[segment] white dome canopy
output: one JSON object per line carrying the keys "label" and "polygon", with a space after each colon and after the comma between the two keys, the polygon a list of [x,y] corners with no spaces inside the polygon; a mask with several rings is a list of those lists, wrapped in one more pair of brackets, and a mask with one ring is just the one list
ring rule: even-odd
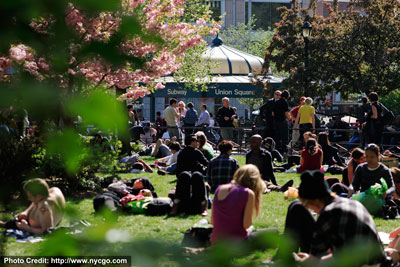
{"label": "white dome canopy", "polygon": [[260,73],[262,66],[264,62],[262,58],[252,55],[228,46],[222,44],[222,40],[218,36],[212,41],[212,45],[207,47],[207,51],[201,56],[206,59],[209,58],[213,62],[218,61],[218,66],[213,70],[213,74],[230,75],[247,75],[252,72]]}

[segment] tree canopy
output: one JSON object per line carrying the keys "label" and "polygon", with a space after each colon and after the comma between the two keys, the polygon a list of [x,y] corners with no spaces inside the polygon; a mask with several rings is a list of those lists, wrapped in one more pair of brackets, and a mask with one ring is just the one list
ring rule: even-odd
{"label": "tree canopy", "polygon": [[[124,98],[135,98],[146,95],[152,90],[165,87],[156,81],[161,76],[170,74],[178,70],[185,58],[185,52],[203,42],[203,37],[211,33],[216,34],[220,26],[213,20],[206,7],[188,8],[185,4],[186,0],[112,0],[99,2],[90,0],[82,1],[57,1],[57,4],[49,4],[45,0],[26,5],[26,1],[18,0],[15,1],[2,1],[0,8],[6,14],[0,19],[3,23],[0,29],[3,41],[0,47],[0,67],[1,65],[0,78],[3,82],[13,80],[7,71],[11,67],[18,69],[18,74],[24,72],[40,81],[52,80],[54,85],[75,89],[79,84],[76,80],[84,81],[83,85],[130,88]],[[192,4],[197,1],[191,0]]]}
{"label": "tree canopy", "polygon": [[[340,92],[342,97],[346,98],[351,93],[376,91],[382,96],[399,88],[400,76],[399,72],[400,56],[399,50],[400,44],[400,18],[397,14],[400,6],[399,2],[395,0],[352,0],[346,10],[342,11],[338,10],[336,1],[326,4],[329,9],[329,16],[325,18],[315,15],[315,1],[312,1],[308,8],[300,8],[298,1],[294,0],[292,8],[281,7],[282,19],[276,26],[276,32],[266,50],[265,63],[266,68],[275,63],[277,70],[289,73],[289,77],[284,82],[284,86],[297,92],[303,93],[306,81],[311,96],[323,96],[332,91]],[[309,38],[309,55],[307,68],[305,68],[305,41],[301,34],[304,21],[309,21],[312,25],[312,34]]]}

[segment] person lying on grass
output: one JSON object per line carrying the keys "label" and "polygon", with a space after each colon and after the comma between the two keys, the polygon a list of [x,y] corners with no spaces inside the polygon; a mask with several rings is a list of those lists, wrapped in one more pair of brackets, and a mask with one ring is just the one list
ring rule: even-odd
{"label": "person lying on grass", "polygon": [[8,229],[18,229],[35,234],[42,234],[49,228],[58,225],[62,219],[65,207],[65,199],[60,189],[56,187],[49,188],[48,183],[43,179],[37,178],[29,180],[24,184],[23,188],[31,205],[24,211],[11,220],[6,223],[1,222],[2,226]]}

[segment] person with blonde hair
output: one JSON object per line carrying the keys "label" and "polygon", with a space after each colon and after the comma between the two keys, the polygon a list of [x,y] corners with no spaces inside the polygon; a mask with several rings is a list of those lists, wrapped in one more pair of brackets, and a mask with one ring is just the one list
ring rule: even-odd
{"label": "person with blonde hair", "polygon": [[298,111],[296,118],[295,117],[294,130],[296,131],[300,130],[300,138],[305,132],[310,131],[315,132],[315,109],[312,105],[313,101],[312,98],[308,97],[305,100],[305,104],[301,106],[299,110]]}
{"label": "person with blonde hair", "polygon": [[62,220],[65,207],[65,199],[60,189],[56,187],[49,188],[47,183],[44,179],[37,178],[26,181],[23,187],[28,199],[32,204],[24,211],[11,220],[6,223],[1,222],[0,225],[8,229],[18,229],[35,234],[43,234],[48,228],[56,226]]}
{"label": "person with blonde hair", "polygon": [[228,184],[221,185],[216,189],[213,204],[211,220],[214,228],[211,239],[211,244],[223,239],[245,240],[249,235],[247,230],[252,224],[254,218],[259,214],[261,203],[261,196],[264,190],[265,184],[261,178],[260,172],[256,166],[252,164],[248,164],[241,167],[235,172],[232,182]]}

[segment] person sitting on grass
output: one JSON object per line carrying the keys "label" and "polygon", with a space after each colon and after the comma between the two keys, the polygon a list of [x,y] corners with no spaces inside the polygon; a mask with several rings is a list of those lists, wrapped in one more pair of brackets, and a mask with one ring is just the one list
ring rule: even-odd
{"label": "person sitting on grass", "polygon": [[396,205],[400,206],[400,169],[396,167],[392,167],[391,166],[390,171],[392,175],[395,188],[394,194],[393,194],[391,198],[396,204]]}
{"label": "person sitting on grass", "polygon": [[220,150],[220,155],[209,162],[207,169],[207,180],[211,188],[211,192],[214,193],[216,189],[219,185],[229,183],[232,179],[234,174],[239,167],[239,164],[237,160],[231,157],[232,152],[233,148],[233,145],[231,141],[223,140],[218,144],[219,152]]}
{"label": "person sitting on grass", "polygon": [[[364,255],[360,255],[360,262],[353,263],[353,266],[360,266],[364,264],[371,264],[384,263],[386,259],[374,221],[366,209],[360,202],[335,196],[329,189],[327,182],[325,181],[323,171],[305,171],[301,176],[301,183],[299,187],[299,197],[304,209],[303,213],[309,213],[308,208],[320,215],[314,225],[310,224],[312,237],[308,236],[305,241],[308,242],[309,249],[309,253],[301,252],[293,255],[297,261],[314,266],[321,264],[327,263],[333,259],[341,251],[345,251],[347,246],[355,245],[357,244],[371,248],[371,253]],[[295,220],[295,224],[299,226],[304,225],[305,221],[298,217],[288,216]],[[302,232],[297,232],[297,236],[302,236]],[[306,216],[307,222],[311,215]],[[295,232],[297,228],[291,230]]]}
{"label": "person sitting on grass", "polygon": [[[391,241],[388,246],[388,254],[390,255],[393,264],[398,264],[400,261],[400,227],[394,230],[389,234],[389,238]],[[395,266],[399,266],[397,265],[392,265]]]}
{"label": "person sitting on grass", "polygon": [[266,181],[270,182],[275,185],[277,185],[276,179],[273,170],[272,157],[270,152],[265,149],[261,147],[262,139],[260,135],[257,134],[250,137],[250,151],[246,155],[246,164],[253,164],[258,167],[261,174],[262,179]]}
{"label": "person sitting on grass", "polygon": [[270,151],[273,161],[276,160],[279,162],[284,162],[283,157],[279,151],[275,149],[276,143],[275,145],[275,141],[270,137],[268,137],[263,140],[263,148],[265,148],[269,153]]}
{"label": "person sitting on grass", "polygon": [[389,189],[384,193],[383,192],[382,198],[386,198],[386,196],[390,196],[394,193],[395,189],[391,173],[388,167],[383,164],[379,162],[380,156],[380,151],[379,147],[375,144],[369,144],[365,150],[366,162],[358,166],[354,174],[354,178],[352,183],[349,188],[348,193],[349,199],[356,191],[364,192],[376,183],[381,183],[379,179],[384,178]]}
{"label": "person sitting on grass", "polygon": [[141,142],[147,145],[149,145],[154,142],[155,139],[157,135],[157,130],[153,128],[150,122],[146,122],[144,128],[143,127],[144,133],[145,134],[140,134],[140,138]]}
{"label": "person sitting on grass", "polygon": [[220,185],[215,192],[213,203],[211,222],[213,225],[213,230],[211,240],[211,244],[223,239],[245,240],[249,235],[247,229],[252,225],[253,219],[259,214],[261,203],[261,196],[264,190],[265,185],[258,169],[255,165],[248,164],[236,170],[232,182],[228,184]]}
{"label": "person sitting on grass", "polygon": [[347,165],[347,168],[344,170],[343,175],[342,183],[347,186],[349,186],[353,181],[354,173],[358,165],[359,165],[365,162],[365,151],[359,148],[354,148],[351,153],[351,158]]}
{"label": "person sitting on grass", "polygon": [[178,157],[181,147],[179,143],[175,141],[170,144],[169,147],[172,153],[173,154],[163,158],[162,158],[156,161],[157,164],[159,169],[157,173],[161,175],[165,175],[166,173],[171,174],[175,174],[176,170],[177,157]]}
{"label": "person sitting on grass", "polygon": [[323,153],[321,149],[319,147],[315,139],[313,138],[309,138],[306,144],[305,149],[302,150],[301,155],[300,166],[297,171],[298,173],[302,173],[307,170],[321,170],[323,171],[322,165],[323,159]]}
{"label": "person sitting on grass", "polygon": [[208,160],[210,160],[215,157],[212,147],[207,143],[207,138],[203,131],[198,131],[195,135],[197,139],[198,143],[199,150],[202,152],[207,159]]}
{"label": "person sitting on grass", "polygon": [[264,192],[264,193],[268,193],[271,191],[277,191],[284,192],[293,184],[293,180],[289,180],[287,183],[282,186],[277,184],[273,170],[272,156],[268,151],[261,147],[262,137],[257,134],[250,137],[250,146],[251,150],[246,154],[246,164],[252,164],[256,166],[259,170],[266,186]]}
{"label": "person sitting on grass", "polygon": [[177,161],[177,168],[176,172],[177,180],[174,201],[173,207],[169,214],[170,216],[174,216],[180,213],[193,214],[200,214],[204,216],[208,216],[208,197],[206,185],[204,177],[207,169],[208,161],[204,156],[202,152],[197,149],[198,145],[198,142],[195,135],[185,135],[185,148],[179,153]]}
{"label": "person sitting on grass", "polygon": [[326,132],[322,132],[318,134],[318,143],[320,146],[323,152],[324,157],[323,158],[323,165],[327,165],[330,166],[335,165],[344,166],[344,164],[343,160],[338,154],[338,149],[330,145],[329,136],[330,135]]}
{"label": "person sitting on grass", "polygon": [[355,169],[356,171],[357,166],[365,162],[365,151],[359,148],[355,148],[351,153],[351,158],[349,162],[348,163],[347,168],[344,169],[342,175],[342,182],[339,182],[332,185],[330,189],[335,193],[341,196],[347,196],[349,189],[350,184],[353,182],[354,175]]}
{"label": "person sitting on grass", "polygon": [[163,158],[168,156],[172,154],[168,145],[170,141],[169,139],[168,141],[166,140],[162,141],[162,139],[158,139],[155,146],[152,151],[151,156],[157,158]]}
{"label": "person sitting on grass", "polygon": [[27,197],[31,204],[26,210],[19,214],[13,219],[5,223],[1,222],[2,226],[8,229],[18,229],[35,234],[43,234],[48,228],[53,227],[59,224],[63,217],[65,206],[65,199],[63,194],[59,188],[55,187],[50,188],[44,179],[36,178],[25,182],[23,189],[27,196]]}

